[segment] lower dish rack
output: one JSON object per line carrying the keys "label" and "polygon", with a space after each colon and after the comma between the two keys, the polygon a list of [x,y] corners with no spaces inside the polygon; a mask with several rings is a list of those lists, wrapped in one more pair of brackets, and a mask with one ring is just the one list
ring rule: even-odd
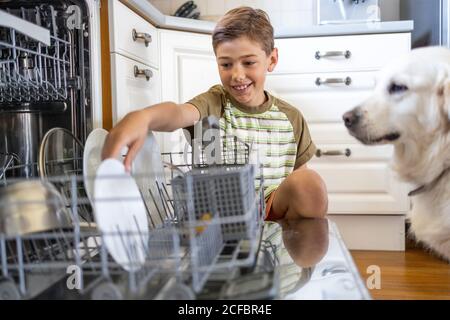
{"label": "lower dish rack", "polygon": [[[184,157],[182,153],[163,154],[170,183],[158,185],[158,194],[152,194],[153,198],[160,197],[163,201],[162,224],[155,226],[151,223],[151,213],[147,212],[150,227],[148,231],[107,233],[99,231],[95,223],[93,211],[96,201],[106,201],[102,199],[89,199],[83,189],[83,178],[77,171],[62,177],[49,177],[44,180],[59,189],[64,204],[62,209],[70,218],[71,224],[31,234],[8,234],[0,229],[0,297],[4,299],[21,299],[42,298],[55,283],[71,294],[78,299],[187,299],[212,297],[206,293],[211,286],[230,287],[239,276],[262,273],[256,266],[259,255],[268,255],[267,245],[262,245],[261,239],[265,207],[262,174],[254,172],[263,169],[252,164],[244,163],[213,166],[193,166],[175,161]],[[128,264],[117,262],[104,245],[108,237],[114,237],[122,243]],[[48,204],[48,199],[30,199],[25,202],[1,202],[2,211],[9,211],[13,207]],[[3,189],[24,179],[8,179],[7,170],[3,170]],[[131,237],[146,258],[136,261],[136,248],[129,245]],[[271,261],[263,272],[273,277],[275,262],[266,257],[265,261]],[[222,289],[216,298],[232,298],[230,289]],[[125,198],[113,200],[124,204],[143,199]],[[133,178],[145,179],[145,175]],[[254,179],[258,179],[257,188]],[[235,144],[240,142],[233,138]]]}

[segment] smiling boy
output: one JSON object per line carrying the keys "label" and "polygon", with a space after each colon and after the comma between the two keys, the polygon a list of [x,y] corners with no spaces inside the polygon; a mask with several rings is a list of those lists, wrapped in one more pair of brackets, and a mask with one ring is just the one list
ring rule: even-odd
{"label": "smiling boy", "polygon": [[266,220],[295,219],[299,217],[323,217],[327,214],[328,202],[326,187],[320,176],[305,165],[315,153],[315,146],[311,139],[307,125],[299,110],[264,90],[266,74],[273,71],[278,61],[278,52],[274,45],[273,28],[266,13],[261,10],[248,7],[241,7],[229,11],[218,23],[213,33],[212,40],[222,84],[214,86],[206,92],[195,97],[186,103],[180,104],[165,102],[128,114],[110,131],[102,153],[103,158],[116,157],[123,146],[127,145],[129,149],[124,165],[129,169],[132,160],[146,139],[148,130],[169,132],[181,128],[190,127],[202,118],[213,115],[220,119],[221,135],[233,135],[250,144],[262,153],[261,161],[264,167],[263,172],[265,184],[266,212]]}

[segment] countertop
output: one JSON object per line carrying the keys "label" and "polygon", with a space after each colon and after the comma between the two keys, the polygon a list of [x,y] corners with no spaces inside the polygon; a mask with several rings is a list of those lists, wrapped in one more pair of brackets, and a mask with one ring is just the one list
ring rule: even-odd
{"label": "countertop", "polygon": [[[414,22],[410,20],[402,21],[388,21],[376,23],[343,24],[325,25],[315,25],[307,27],[298,28],[292,27],[285,27],[275,28],[275,38],[309,37],[357,34],[392,33],[411,32],[414,27]],[[157,27],[167,29],[211,34],[215,26],[215,22],[200,20],[196,20],[165,15],[161,13],[158,9],[146,0],[126,0],[125,3],[137,10],[140,14]]]}

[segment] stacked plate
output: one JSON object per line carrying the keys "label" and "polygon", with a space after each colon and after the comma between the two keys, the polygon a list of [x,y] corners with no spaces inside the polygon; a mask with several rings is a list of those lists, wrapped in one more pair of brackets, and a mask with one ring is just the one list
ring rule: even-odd
{"label": "stacked plate", "polygon": [[109,131],[99,128],[93,130],[89,135],[87,139],[84,147],[83,160],[83,179],[86,192],[90,201],[93,202],[94,190],[94,180],[97,171],[102,161],[101,157],[102,149]]}
{"label": "stacked plate", "polygon": [[149,133],[148,137],[132,164],[131,174],[124,169],[122,154],[119,159],[111,159],[101,160],[101,152],[108,132],[102,129],[97,129],[90,134],[86,142],[84,154],[84,182],[89,199],[93,205],[97,226],[104,236],[104,244],[115,261],[128,271],[136,271],[140,269],[145,261],[147,255],[150,226],[155,227],[162,224],[164,215],[164,205],[161,194],[165,184],[164,173],[160,151],[153,134]]}
{"label": "stacked plate", "polygon": [[111,255],[117,263],[121,265],[126,271],[135,271],[139,270],[145,261],[148,245],[149,226],[147,218],[147,214],[145,206],[142,200],[140,191],[134,179],[125,171],[125,167],[121,161],[114,159],[107,159],[101,163],[98,168],[94,182],[94,207],[95,216],[98,228],[103,233],[103,242]]}

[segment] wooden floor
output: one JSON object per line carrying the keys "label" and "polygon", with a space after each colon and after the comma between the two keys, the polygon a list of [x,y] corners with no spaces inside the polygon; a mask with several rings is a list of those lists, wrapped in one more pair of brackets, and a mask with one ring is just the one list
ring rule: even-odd
{"label": "wooden floor", "polygon": [[367,268],[372,265],[380,266],[381,275],[381,288],[369,290],[374,300],[412,300],[421,299],[425,300],[434,299],[441,299],[450,300],[450,264],[439,259],[426,252],[420,247],[407,246],[406,252],[370,251],[351,251],[354,260],[365,283],[372,274],[367,272]]}

